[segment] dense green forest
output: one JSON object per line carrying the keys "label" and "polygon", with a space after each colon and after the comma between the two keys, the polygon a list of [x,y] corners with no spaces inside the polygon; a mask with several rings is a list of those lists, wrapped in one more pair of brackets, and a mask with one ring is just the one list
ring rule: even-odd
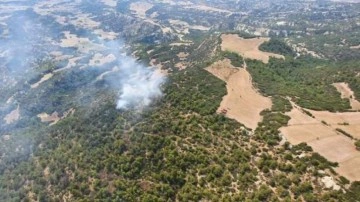
{"label": "dense green forest", "polygon": [[296,55],[295,51],[284,42],[278,39],[273,39],[273,37],[270,41],[264,42],[264,43],[260,45],[259,50],[266,52],[270,52],[286,56],[294,56]]}
{"label": "dense green forest", "polygon": [[[350,105],[348,99],[341,99],[340,94],[332,84],[336,82],[348,82],[357,97],[360,91],[359,80],[356,76],[356,72],[359,71],[359,61],[352,61],[333,63],[333,62],[317,59],[307,56],[302,56],[296,59],[287,58],[285,61],[280,59],[271,58],[268,65],[255,60],[247,60],[248,69],[251,73],[255,82],[260,90],[266,95],[275,96],[290,96],[301,106],[305,108],[317,110],[342,111],[346,111],[350,109]],[[323,76],[325,75],[332,75],[330,76]]]}
{"label": "dense green forest", "polygon": [[[316,201],[342,201],[356,197],[356,191],[344,195],[341,191],[323,190],[317,179],[323,175],[317,171],[332,168],[337,164],[328,162],[304,144],[291,147],[287,144],[280,145],[278,128],[286,124],[289,118],[281,113],[289,110],[289,105],[281,97],[277,98],[272,110],[263,112],[265,117],[259,128],[252,132],[240,124],[215,113],[225,91],[225,84],[199,67],[172,74],[164,88],[165,96],[144,112],[116,110],[111,98],[111,93],[102,95],[105,99],[102,103],[91,108],[78,106],[76,114],[40,131],[31,131],[36,145],[33,156],[15,167],[6,167],[0,178],[0,195],[2,201],[14,201],[36,199],[40,201],[62,201],[64,197],[73,200],[96,200],[151,201],[197,201],[201,200],[224,201],[290,201],[295,200]],[[306,157],[298,158],[301,153],[307,153]],[[252,65],[258,64],[254,61],[248,61]],[[353,185],[354,191],[358,187]]]}
{"label": "dense green forest", "polygon": [[[201,1],[104,1],[38,1],[0,1],[0,179],[0,202],[37,201],[41,202],[80,201],[122,201],[167,202],[171,201],[278,202],[352,202],[360,200],[360,182],[353,182],[336,173],[339,163],[327,160],[304,142],[293,146],[280,131],[283,126],[291,125],[289,112],[293,109],[292,101],[308,115],[314,117],[308,109],[335,112],[352,112],[349,100],[342,98],[332,83],[346,82],[353,91],[356,98],[360,100],[360,4],[325,1],[254,0],[250,1],[221,0]],[[263,118],[256,129],[251,129],[217,111],[227,91],[226,83],[204,69],[227,58],[233,66],[249,72],[255,89],[272,100],[272,107],[259,113]],[[152,77],[153,70],[159,70],[164,75],[160,96],[151,97],[150,106],[117,109],[117,102],[124,90],[122,80],[129,77],[121,67],[129,58],[132,71],[137,64],[144,68],[146,80]],[[239,53],[222,50],[222,33],[236,34],[244,40],[262,37],[272,38],[258,47],[262,51],[284,55],[285,59],[270,58],[268,63],[244,58]],[[360,150],[360,140],[342,129],[347,123],[333,129],[340,135],[349,137],[354,150]],[[326,188],[324,177],[330,177],[339,187]],[[140,80],[140,70],[134,73],[135,86]],[[44,114],[55,117],[56,121],[41,119]],[[49,80],[41,81],[47,73],[53,75]],[[13,121],[6,121],[8,114],[15,117]],[[322,125],[332,127],[331,123],[322,121]],[[38,87],[31,86],[40,82]]]}

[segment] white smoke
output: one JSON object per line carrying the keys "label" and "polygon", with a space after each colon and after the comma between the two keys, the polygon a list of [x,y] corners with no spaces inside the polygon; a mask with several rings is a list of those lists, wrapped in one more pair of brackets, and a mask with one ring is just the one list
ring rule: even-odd
{"label": "white smoke", "polygon": [[150,68],[142,65],[136,62],[136,60],[130,57],[125,57],[121,59],[120,69],[119,71],[122,78],[120,82],[120,92],[119,98],[117,102],[117,109],[127,109],[130,107],[138,108],[142,108],[148,106],[154,98],[162,96],[161,85],[165,82],[165,77],[161,73]]}

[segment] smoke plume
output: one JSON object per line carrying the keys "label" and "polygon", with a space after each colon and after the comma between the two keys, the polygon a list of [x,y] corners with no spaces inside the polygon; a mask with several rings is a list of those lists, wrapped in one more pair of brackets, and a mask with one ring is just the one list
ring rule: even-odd
{"label": "smoke plume", "polygon": [[123,74],[123,79],[121,82],[120,92],[119,98],[117,102],[117,109],[126,109],[131,106],[140,108],[148,106],[153,98],[158,97],[162,95],[161,88],[160,90],[161,85],[165,80],[163,75],[158,72],[144,66],[138,63],[132,58],[128,57],[124,57],[121,62],[120,67],[120,74]]}

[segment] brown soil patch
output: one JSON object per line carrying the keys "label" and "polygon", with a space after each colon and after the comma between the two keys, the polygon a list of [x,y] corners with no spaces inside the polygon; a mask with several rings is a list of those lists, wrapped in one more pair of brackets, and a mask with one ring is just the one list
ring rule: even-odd
{"label": "brown soil patch", "polygon": [[155,67],[157,72],[160,74],[164,75],[168,75],[169,73],[167,69],[163,69],[163,67],[164,67],[162,63],[158,62],[156,59],[152,59],[149,64],[150,66]]}
{"label": "brown soil patch", "polygon": [[284,59],[284,56],[277,54],[265,52],[259,50],[259,46],[263,43],[270,40],[270,38],[266,38],[262,37],[249,39],[244,39],[235,34],[224,34],[221,36],[222,42],[221,47],[224,51],[226,50],[239,53],[240,54],[244,57],[247,58],[253,59],[260,60],[265,63],[268,63],[270,57],[274,57]]}
{"label": "brown soil patch", "polygon": [[176,55],[178,56],[180,60],[185,60],[189,55],[189,53],[187,53],[181,52]]}
{"label": "brown soil patch", "polygon": [[134,12],[136,12],[134,13],[140,17],[145,17],[146,15],[146,11],[152,8],[153,6],[152,4],[145,2],[134,2],[136,3],[131,3],[130,6],[130,10]]}
{"label": "brown soil patch", "polygon": [[220,79],[226,82],[227,91],[228,95],[224,96],[217,113],[223,113],[226,109],[226,116],[230,118],[234,119],[243,124],[247,127],[253,129],[257,127],[258,123],[262,121],[262,117],[260,114],[260,112],[266,109],[271,108],[272,104],[271,99],[263,96],[253,87],[252,80],[250,75],[248,71],[244,68],[236,68],[231,65],[230,60],[222,60],[224,61],[219,61],[208,67],[205,69]]}
{"label": "brown soil patch", "polygon": [[98,29],[94,30],[94,33],[98,35],[99,35],[100,38],[104,40],[115,40],[117,38],[118,34],[119,33],[111,32],[107,32],[101,29]]}
{"label": "brown soil patch", "polygon": [[[337,172],[352,181],[360,180],[360,172],[350,166],[349,161],[353,161],[351,166],[360,167],[360,160],[356,160],[360,157],[360,152],[356,150],[353,140],[336,131],[336,128],[348,129],[359,130],[360,117],[360,113],[355,112],[339,113],[320,111],[307,110],[316,118],[311,117],[303,112],[303,109],[292,103],[294,107],[291,112],[285,114],[291,117],[291,119],[288,124],[288,126],[280,128],[281,132],[291,144],[298,144],[302,142],[305,142],[314,149],[313,150],[331,161],[339,163],[339,168],[337,168]],[[339,125],[339,123],[343,123],[348,121],[349,125]],[[351,126],[351,123],[357,123],[355,128]],[[329,125],[326,125],[320,121],[324,121]]]}
{"label": "brown soil patch", "polygon": [[46,113],[42,113],[37,115],[37,117],[41,119],[41,122],[46,123],[50,123],[50,126],[55,124],[59,121],[65,118],[70,115],[72,115],[75,111],[76,110],[72,108],[65,112],[64,112],[62,117],[59,116],[58,112],[54,112],[50,115]]}
{"label": "brown soil patch", "polygon": [[103,66],[105,64],[110,63],[116,60],[116,57],[112,54],[108,54],[110,55],[105,56],[99,53],[97,53],[90,59],[89,64],[91,66]]}
{"label": "brown soil patch", "polygon": [[67,48],[72,47],[77,48],[79,52],[85,53],[89,53],[91,51],[96,51],[103,50],[104,48],[102,45],[93,43],[89,38],[81,38],[74,34],[72,34],[68,31],[64,31],[66,32],[63,32],[65,37],[64,39],[61,39],[61,43],[59,45],[62,47]]}
{"label": "brown soil patch", "polygon": [[318,140],[331,136],[338,135],[335,131],[330,128],[318,123],[319,124],[309,125],[295,125],[284,127],[280,129],[281,133],[285,135],[286,138],[290,143],[295,145],[303,142],[307,142],[307,143],[311,141]]}
{"label": "brown soil patch", "polygon": [[350,103],[351,106],[353,110],[360,110],[360,102],[355,99],[354,93],[351,89],[347,83],[341,82],[343,83],[334,83],[333,85],[341,94],[341,98],[349,99]]}
{"label": "brown soil patch", "polygon": [[45,178],[48,178],[50,175],[50,168],[48,166],[44,169],[43,173]]}
{"label": "brown soil patch", "polygon": [[183,62],[178,62],[180,63],[176,63],[175,66],[177,68],[180,70],[186,69],[188,65],[187,63]]}
{"label": "brown soil patch", "polygon": [[97,22],[91,19],[91,16],[88,14],[83,14],[81,13],[76,15],[76,19],[70,21],[70,23],[74,25],[75,26],[84,28],[93,29],[100,26],[102,24],[99,22]]}
{"label": "brown soil patch", "polygon": [[317,111],[309,110],[318,120],[322,120],[326,122],[328,124],[334,129],[338,128],[342,129],[350,134],[354,137],[360,139],[360,112],[348,112],[336,113],[325,111]]}
{"label": "brown soil patch", "polygon": [[4,117],[4,120],[6,124],[10,124],[20,119],[20,109],[18,105],[17,109],[16,109],[12,111]]}
{"label": "brown soil patch", "polygon": [[58,112],[55,112],[50,115],[46,113],[42,113],[37,115],[37,117],[41,119],[41,122],[53,122],[50,125],[56,124],[60,119]]}
{"label": "brown soil patch", "polygon": [[360,152],[357,151],[352,140],[342,135],[334,135],[332,136],[326,137],[321,139],[315,140],[308,142],[308,145],[312,147],[315,152],[317,152],[329,160],[333,162],[338,162],[340,163],[350,159],[355,156],[359,156],[360,158]]}
{"label": "brown soil patch", "polygon": [[343,162],[341,164],[338,168],[335,169],[336,171],[345,177],[350,180],[354,180],[359,181],[360,179],[359,172],[360,174],[360,157],[358,156]]}

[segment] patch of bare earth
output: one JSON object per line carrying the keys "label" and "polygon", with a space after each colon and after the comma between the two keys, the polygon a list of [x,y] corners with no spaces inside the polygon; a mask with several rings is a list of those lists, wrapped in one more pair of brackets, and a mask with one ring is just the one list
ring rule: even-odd
{"label": "patch of bare earth", "polygon": [[221,46],[222,50],[236,52],[246,58],[260,60],[265,63],[268,63],[270,57],[272,57],[284,59],[284,56],[277,54],[265,52],[259,50],[259,46],[263,43],[270,40],[270,38],[260,37],[256,38],[246,39],[242,38],[235,34],[225,34],[221,35],[222,42]]}
{"label": "patch of bare earth", "polygon": [[4,120],[6,124],[10,124],[20,119],[20,109],[18,105],[17,109],[16,109],[12,111],[4,117]]}
{"label": "patch of bare earth", "polygon": [[360,45],[356,45],[358,46],[352,46],[349,48],[354,49],[360,49]]}
{"label": "patch of bare earth", "polygon": [[63,116],[59,116],[59,113],[55,111],[50,115],[46,113],[42,113],[37,115],[38,118],[40,118],[41,122],[46,123],[50,123],[50,126],[55,124],[59,121],[71,115],[75,112],[75,109],[69,109],[69,110],[63,113]]}
{"label": "patch of bare earth", "polygon": [[355,98],[354,93],[351,89],[347,83],[343,82],[341,83],[334,83],[333,85],[341,94],[341,98],[349,99],[350,103],[351,106],[353,110],[360,110],[360,102]]}
{"label": "patch of bare earth", "polygon": [[176,31],[182,33],[187,34],[191,33],[188,31],[191,29],[195,30],[206,31],[210,30],[210,27],[207,27],[199,25],[189,25],[187,22],[179,20],[169,20],[169,22],[173,27]]}
{"label": "patch of bare earth", "polygon": [[130,6],[130,10],[134,12],[134,13],[140,17],[146,17],[146,11],[147,11],[153,7],[153,5],[149,3],[145,2],[134,2],[136,3],[131,3]]}
{"label": "patch of bare earth", "polygon": [[354,123],[360,121],[360,113],[355,112],[343,113],[334,113],[330,112],[307,110],[315,117],[312,117],[304,112],[304,109],[303,109],[293,103],[293,110],[285,114],[291,117],[291,119],[288,124],[288,126],[280,128],[281,133],[283,134],[290,143],[295,145],[305,141],[313,150],[323,156],[330,161],[339,163],[339,167],[335,169],[339,174],[347,178],[352,181],[360,180],[360,152],[356,150],[353,140],[337,131],[335,129],[341,127],[337,124],[346,121]]}
{"label": "patch of bare earth", "polygon": [[116,60],[116,57],[112,54],[108,54],[110,55],[105,56],[99,53],[97,53],[92,57],[94,58],[90,59],[89,64],[91,66],[103,66],[105,64],[110,63]]}
{"label": "patch of bare earth", "polygon": [[64,48],[70,48],[72,47],[77,48],[78,51],[84,53],[88,53],[91,51],[96,51],[103,50],[104,48],[102,45],[96,44],[89,40],[91,39],[87,38],[81,38],[74,34],[72,34],[68,31],[64,31],[63,33],[65,38],[61,39],[61,41],[59,45]]}
{"label": "patch of bare earth", "polygon": [[248,71],[244,68],[236,68],[232,66],[230,60],[226,59],[227,60],[219,61],[208,67],[205,69],[220,79],[226,82],[227,91],[227,95],[223,97],[223,99],[218,110],[218,113],[223,113],[228,117],[234,119],[249,128],[254,129],[257,127],[258,123],[262,121],[262,117],[260,114],[261,111],[271,108],[272,104],[271,99],[263,96],[255,89],[254,89],[251,77]]}
{"label": "patch of bare earth", "polygon": [[53,77],[53,73],[49,73],[47,74],[46,74],[37,82],[31,85],[31,89],[32,87],[33,89],[39,87],[39,85],[48,80],[52,78]]}

